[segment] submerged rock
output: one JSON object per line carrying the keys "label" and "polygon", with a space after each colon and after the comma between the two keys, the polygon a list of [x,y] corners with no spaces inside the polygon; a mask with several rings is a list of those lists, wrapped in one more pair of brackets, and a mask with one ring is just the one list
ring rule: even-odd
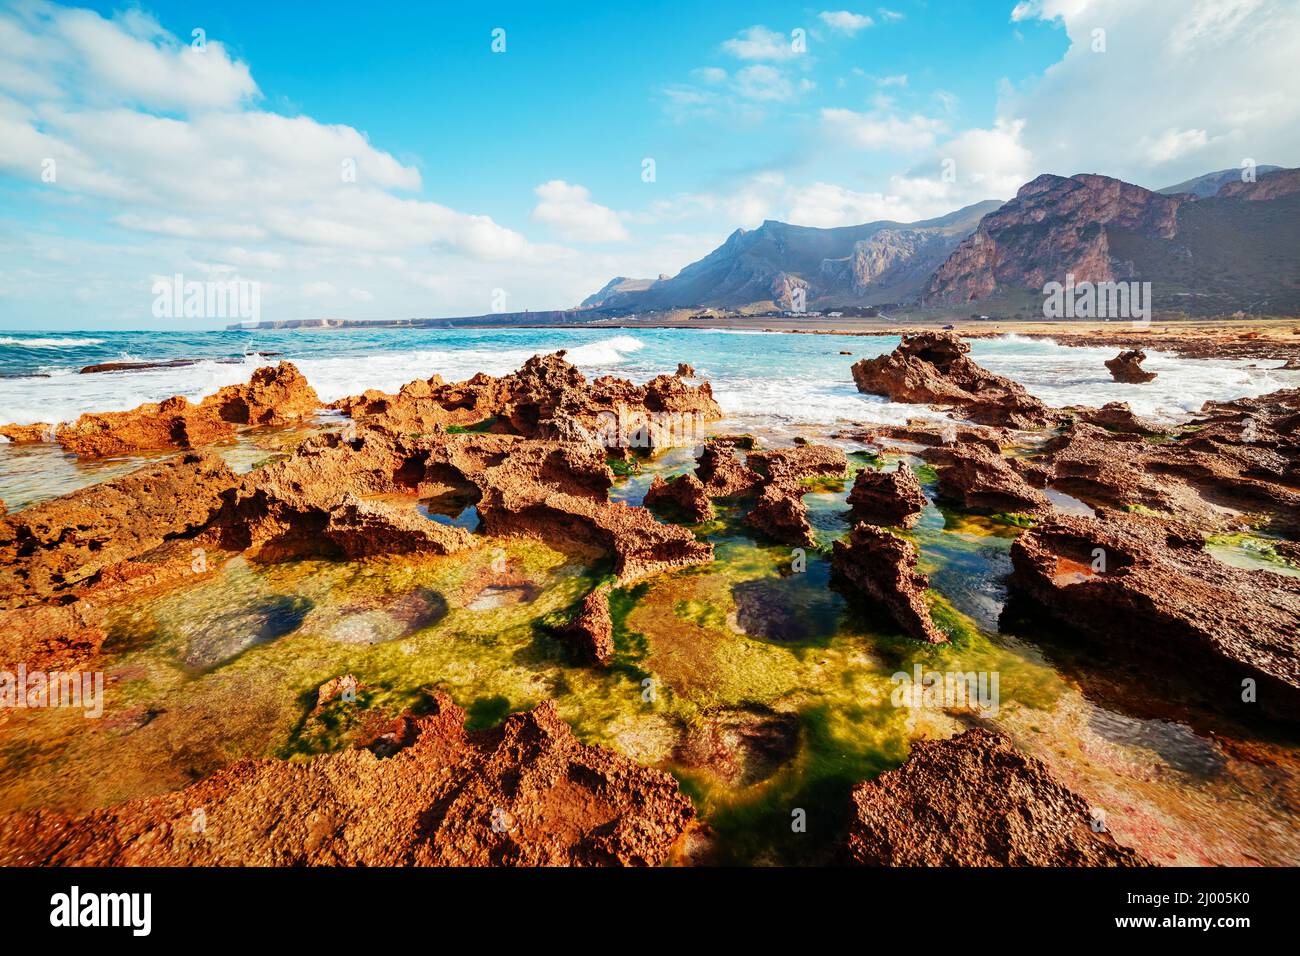
{"label": "submerged rock", "polygon": [[[464,712],[440,693],[433,715],[403,718],[392,755],[382,759],[366,748],[324,755],[306,761],[242,760],[179,792],[127,802],[76,817],[40,810],[0,818],[0,861],[7,865],[333,865],[356,866],[435,865],[450,866],[659,865],[695,817],[691,803],[668,773],[643,767],[607,749],[580,744],[551,701],[489,730],[466,732]],[[194,826],[196,808],[203,811],[204,827]]]}
{"label": "submerged rock", "polygon": [[895,470],[887,471],[865,468],[858,472],[847,500],[854,520],[882,526],[894,526],[909,528],[915,525],[928,501],[913,470],[901,460]]}
{"label": "submerged rock", "polygon": [[1153,380],[1157,377],[1157,373],[1145,371],[1141,367],[1141,363],[1147,358],[1145,353],[1142,349],[1123,350],[1115,357],[1108,360],[1104,363],[1115,381],[1123,383],[1145,383]]}
{"label": "submerged rock", "polygon": [[107,637],[105,613],[87,601],[76,601],[69,604],[40,604],[27,607],[0,611],[0,670],[13,675],[21,664],[31,671],[70,670],[96,655]]}
{"label": "submerged rock", "polygon": [[673,756],[676,762],[706,774],[727,787],[746,787],[768,779],[797,756],[800,742],[800,720],[797,714],[777,711],[761,705],[719,707],[706,711],[690,725]]}
{"label": "submerged rock", "polygon": [[967,357],[969,346],[954,334],[943,332],[925,332],[904,336],[899,346],[887,355],[861,360],[852,366],[853,379],[860,392],[883,395],[894,401],[958,407],[965,416],[978,423],[1025,428],[1043,427],[1051,422],[1053,415],[1045,404],[1031,395],[1018,383],[984,369]]}
{"label": "submerged rock", "polygon": [[1041,760],[1017,752],[1006,735],[975,728],[949,740],[923,740],[915,742],[904,765],[857,786],[852,793],[853,816],[844,853],[850,863],[871,866],[1143,866],[1149,863],[1133,850],[1118,845],[1109,833],[1094,830],[1097,819],[1084,800],[1055,780]]}
{"label": "submerged rock", "polygon": [[1162,659],[1181,674],[1212,689],[1224,707],[1242,700],[1243,680],[1253,680],[1261,708],[1292,719],[1300,715],[1300,579],[1264,570],[1243,570],[1223,563],[1204,550],[1204,538],[1192,528],[1133,515],[1118,516],[1106,511],[1095,518],[1058,518],[1025,531],[1012,546],[1013,574],[1010,585],[1072,629],[1104,644],[1126,645],[1144,655]]}
{"label": "submerged rock", "polygon": [[833,546],[832,567],[836,576],[859,593],[884,606],[903,631],[916,639],[935,644],[948,642],[948,637],[933,623],[924,596],[929,583],[927,576],[917,570],[917,551],[911,543],[885,530],[863,523],[857,523],[846,540],[836,541]]}

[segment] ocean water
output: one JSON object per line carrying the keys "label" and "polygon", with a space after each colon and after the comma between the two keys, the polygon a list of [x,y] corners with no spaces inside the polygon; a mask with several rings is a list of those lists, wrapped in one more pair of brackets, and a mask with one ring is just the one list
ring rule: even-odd
{"label": "ocean water", "polygon": [[[326,402],[373,387],[393,391],[406,382],[439,374],[451,382],[482,372],[498,375],[514,370],[532,355],[560,349],[589,376],[611,373],[637,381],[675,370],[678,362],[688,362],[713,385],[716,399],[739,426],[776,431],[828,425],[902,422],[928,413],[923,407],[892,403],[856,392],[848,367],[857,359],[887,353],[899,343],[896,336],[805,335],[726,330],[566,329],[381,329],[189,332],[0,333],[0,423],[69,422],[84,412],[120,410],[182,394],[195,401],[225,385],[246,381],[254,368],[283,358],[295,362]],[[1151,351],[1145,367],[1160,374],[1152,384],[1114,384],[1102,362],[1116,353],[1116,348],[1067,348],[1048,341],[1009,337],[972,342],[972,358],[989,369],[1014,378],[1051,405],[1127,402],[1140,414],[1175,421],[1191,416],[1205,401],[1257,395],[1300,383],[1300,372],[1279,371],[1279,361],[1189,360]],[[85,365],[118,361],[158,361],[199,358],[195,366],[79,375]],[[279,353],[275,358],[243,357],[250,352]]]}

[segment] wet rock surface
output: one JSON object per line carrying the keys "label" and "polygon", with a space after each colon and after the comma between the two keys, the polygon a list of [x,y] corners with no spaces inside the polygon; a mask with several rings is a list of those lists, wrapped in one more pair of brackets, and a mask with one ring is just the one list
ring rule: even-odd
{"label": "wet rock surface", "polygon": [[1102,512],[1095,518],[1057,518],[1030,529],[1012,545],[1012,586],[1075,631],[1099,641],[1138,645],[1143,653],[1177,667],[1218,693],[1223,707],[1241,699],[1244,679],[1256,683],[1260,707],[1293,720],[1300,715],[1300,579],[1264,570],[1243,570],[1225,564],[1206,552],[1203,535],[1190,527],[1143,517]]}
{"label": "wet rock surface", "polygon": [[[308,761],[242,760],[179,792],[125,803],[73,818],[43,810],[0,818],[0,860],[7,865],[397,865],[512,866],[537,865],[658,865],[694,818],[694,809],[668,773],[642,767],[610,751],[581,744],[550,703],[508,718],[500,728],[467,733],[464,712],[439,694],[433,715],[401,719],[405,726],[391,736],[408,743],[383,759],[365,748],[320,756]],[[196,833],[195,810],[203,810],[203,825]]]}
{"label": "wet rock surface", "polygon": [[447,383],[439,376],[407,384],[394,395],[373,390],[334,403],[332,407],[345,411],[355,421],[399,433],[425,433],[440,427],[515,434],[530,438],[580,438],[574,427],[612,447],[660,447],[692,441],[697,426],[723,417],[707,382],[691,387],[677,375],[661,375],[640,386],[606,375],[589,382],[560,352],[529,359],[517,372],[499,378],[481,374],[461,383]]}
{"label": "wet rock surface", "polygon": [[1115,381],[1128,384],[1138,384],[1152,381],[1157,377],[1157,373],[1146,371],[1141,367],[1146,358],[1145,352],[1139,349],[1123,351],[1113,358],[1108,360],[1104,363]]}
{"label": "wet rock surface", "polygon": [[310,417],[321,404],[314,390],[294,365],[282,361],[278,366],[256,369],[247,384],[227,386],[195,405],[179,395],[158,403],[145,403],[130,411],[82,414],[75,423],[58,425],[8,426],[0,432],[19,442],[56,440],[66,450],[84,458],[99,458],[137,451],[171,448],[192,449],[234,439],[237,426],[283,425]]}
{"label": "wet rock surface", "polygon": [[887,355],[861,360],[852,366],[853,379],[860,392],[885,396],[894,401],[955,407],[966,417],[977,423],[1023,428],[1044,427],[1054,418],[1047,406],[1014,381],[983,369],[968,357],[969,346],[954,334],[943,332],[927,332],[906,336],[895,350]]}
{"label": "wet rock surface", "polygon": [[1048,501],[1042,492],[1030,485],[1003,455],[976,444],[962,444],[928,450],[921,455],[926,460],[935,464],[939,480],[939,495],[966,508],[998,512],[1030,512],[1048,508]]}
{"label": "wet rock surface", "polygon": [[713,507],[704,484],[693,474],[685,474],[668,479],[656,475],[645,495],[644,501],[647,506],[675,513],[692,522],[701,522],[713,517]]}
{"label": "wet rock surface", "polygon": [[612,619],[609,606],[608,588],[598,587],[584,598],[574,618],[561,632],[561,636],[577,653],[585,661],[602,666],[607,665],[612,661],[615,651]]}
{"label": "wet rock surface", "polygon": [[844,852],[847,862],[869,866],[1139,866],[1150,865],[1134,851],[1118,845],[1108,833],[1094,831],[1094,814],[1083,799],[1059,783],[1040,760],[1017,752],[1006,735],[975,728],[949,740],[916,741],[904,766],[857,786],[852,793],[853,817]]}
{"label": "wet rock surface", "polygon": [[841,587],[863,596],[885,607],[899,627],[913,638],[934,644],[947,642],[948,638],[932,621],[924,595],[929,583],[927,577],[917,570],[917,551],[911,543],[886,530],[859,522],[845,540],[836,541],[833,546],[832,565]]}
{"label": "wet rock surface", "polygon": [[0,517],[0,608],[16,607],[47,599],[65,597],[107,569],[160,546],[166,541],[199,532],[211,521],[239,480],[219,458],[189,453],[59,498]]}
{"label": "wet rock surface", "polygon": [[1049,484],[1098,504],[1121,508],[1137,506],[1212,528],[1236,526],[1252,514],[1267,518],[1271,529],[1288,535],[1300,532],[1300,483],[1297,479],[1300,456],[1300,390],[1291,389],[1229,403],[1207,403],[1201,415],[1182,428],[1166,434],[1144,435],[1131,428],[1098,427],[1079,419],[1043,446],[1041,451],[1011,462],[1034,485]]}
{"label": "wet rock surface", "polygon": [[866,468],[858,472],[848,498],[852,519],[876,525],[909,528],[915,524],[927,503],[927,499],[915,474],[905,463],[899,462],[896,467],[888,471]]}
{"label": "wet rock surface", "polygon": [[797,714],[781,712],[762,706],[717,708],[705,713],[687,731],[674,756],[683,765],[706,773],[732,787],[746,787],[766,780],[796,757],[799,745],[800,725]]}

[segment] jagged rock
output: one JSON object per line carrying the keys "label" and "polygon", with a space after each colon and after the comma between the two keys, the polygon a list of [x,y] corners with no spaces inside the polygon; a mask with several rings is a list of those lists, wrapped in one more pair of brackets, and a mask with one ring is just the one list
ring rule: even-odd
{"label": "jagged rock", "polygon": [[583,428],[610,448],[656,448],[693,442],[701,425],[723,417],[707,382],[692,387],[677,376],[661,375],[640,386],[612,376],[603,376],[590,382],[559,353],[531,357],[517,372],[498,378],[479,373],[465,382],[449,384],[436,375],[428,380],[408,383],[393,396],[375,390],[337,401],[331,406],[347,412],[353,419],[398,434],[430,433],[437,427],[467,428],[538,438],[556,437],[554,422],[559,417]]}
{"label": "jagged rock", "polygon": [[595,589],[586,596],[573,620],[563,629],[562,635],[585,660],[604,667],[612,661],[615,651],[613,636],[613,627],[608,598],[608,588],[602,586]]}
{"label": "jagged rock", "polygon": [[976,423],[1026,428],[1043,427],[1052,420],[1051,410],[1016,382],[983,369],[967,357],[969,346],[954,334],[943,332],[925,332],[903,337],[899,347],[887,355],[861,360],[852,366],[853,377],[859,392],[883,395],[894,401],[954,406]]}
{"label": "jagged rock", "polygon": [[710,498],[724,498],[743,497],[753,493],[761,481],[761,477],[744,463],[739,456],[737,449],[745,446],[742,441],[726,438],[711,438],[705,442],[697,461],[696,475],[705,487],[706,492]]}
{"label": "jagged rock", "polygon": [[234,439],[237,426],[286,424],[310,416],[320,404],[317,395],[294,365],[282,361],[278,366],[256,369],[247,385],[226,386],[196,405],[178,395],[159,403],[145,403],[129,411],[82,414],[75,423],[64,425],[9,426],[0,432],[20,441],[56,440],[68,451],[86,458],[97,458],[143,450],[170,448],[190,449]]}
{"label": "jagged rock", "polygon": [[1029,484],[1002,455],[979,445],[959,445],[940,449],[927,450],[923,455],[926,460],[936,463],[939,480],[939,495],[959,503],[963,508],[1007,512],[1034,511],[1049,508],[1049,503],[1044,494]]}
{"label": "jagged rock", "polygon": [[233,425],[220,419],[212,408],[193,405],[184,396],[177,396],[160,403],[145,403],[130,411],[81,415],[74,424],[59,426],[55,431],[55,438],[65,450],[84,458],[98,458],[141,450],[169,448],[190,448],[232,440],[236,434]]}
{"label": "jagged rock", "polygon": [[329,513],[323,533],[346,557],[353,559],[370,555],[412,553],[448,554],[469,548],[473,542],[472,535],[465,529],[437,523],[419,514],[414,508],[404,509],[386,503],[362,500],[348,492]]}
{"label": "jagged rock", "polygon": [[279,425],[288,424],[310,417],[321,405],[319,397],[299,370],[291,362],[281,361],[277,366],[259,368],[253,373],[248,384],[227,386],[202,401],[201,406],[215,408],[221,420],[240,425]]}
{"label": "jagged rock", "polygon": [[863,523],[857,523],[846,539],[833,542],[832,568],[839,580],[848,584],[855,591],[884,606],[899,626],[912,637],[931,643],[946,643],[949,639],[932,621],[924,595],[929,583],[927,576],[917,570],[917,551],[911,543],[885,530]]}
{"label": "jagged rock", "polygon": [[692,378],[696,377],[696,372],[693,366],[688,363],[679,363],[677,367],[676,376],[682,378]]}
{"label": "jagged rock", "polygon": [[1140,435],[1155,435],[1163,433],[1163,428],[1136,415],[1127,403],[1113,402],[1104,404],[1101,408],[1082,407],[1076,410],[1076,417],[1080,421],[1116,432]]}
{"label": "jagged rock", "polygon": [[901,460],[893,471],[882,471],[866,468],[858,472],[848,498],[851,514],[854,520],[884,526],[913,527],[928,502],[914,472]]}
{"label": "jagged rock", "polygon": [[693,474],[683,474],[666,480],[660,475],[655,476],[644,497],[645,504],[650,507],[665,507],[683,515],[693,522],[701,522],[713,517],[713,508],[704,484]]}
{"label": "jagged rock", "polygon": [[1040,453],[1011,461],[1034,484],[1048,484],[1093,503],[1119,507],[1142,506],[1209,529],[1240,525],[1243,514],[1264,513],[1271,521],[1271,529],[1293,535],[1300,530],[1300,493],[1297,489],[1297,463],[1300,459],[1300,390],[1286,390],[1230,403],[1207,403],[1200,417],[1178,432],[1148,442],[1140,434],[1112,431],[1078,421],[1044,445]]}
{"label": "jagged rock", "polygon": [[815,477],[843,477],[848,467],[847,458],[841,449],[829,446],[803,444],[788,448],[749,452],[747,460],[749,468],[762,478],[757,500],[745,518],[746,523],[758,529],[779,542],[795,547],[813,547],[816,541],[802,498],[807,489],[802,482]]}
{"label": "jagged rock", "polygon": [[191,452],[0,518],[0,608],[10,608],[67,595],[102,572],[165,543],[199,531],[216,515],[239,480],[220,458]]}
{"label": "jagged rock", "polygon": [[1061,517],[1042,523],[1022,534],[1012,546],[1012,587],[1070,627],[1102,643],[1128,643],[1214,689],[1225,703],[1240,699],[1243,678],[1257,682],[1260,707],[1293,719],[1300,714],[1300,579],[1264,570],[1244,570],[1229,566],[1206,552],[1201,534],[1191,528],[1139,516],[1102,512],[1095,518]]}
{"label": "jagged rock", "polygon": [[[307,761],[241,760],[178,792],[136,800],[73,818],[44,809],[0,818],[0,861],[7,865],[210,866],[332,865],[355,866],[436,865],[448,866],[659,865],[694,818],[694,809],[670,774],[637,765],[614,752],[580,743],[550,701],[530,712],[512,715],[498,728],[467,733],[464,712],[439,693],[433,715],[404,718],[389,736],[392,755],[382,759],[366,748],[326,754]],[[196,810],[202,810],[204,827],[195,827]]]}
{"label": "jagged rock", "polygon": [[745,522],[780,543],[795,547],[812,547],[817,543],[802,500],[803,489],[796,484],[769,483],[763,486],[753,506],[745,517]]}
{"label": "jagged rock", "polygon": [[1139,349],[1121,351],[1115,358],[1108,360],[1104,363],[1115,381],[1123,383],[1146,383],[1157,377],[1157,373],[1147,372],[1141,368],[1141,364],[1146,358],[1145,352]]}
{"label": "jagged rock", "polygon": [[902,766],[856,786],[852,794],[853,816],[844,853],[850,863],[871,866],[1144,866],[1150,864],[1135,851],[1117,844],[1109,833],[1094,830],[1096,816],[1082,798],[1056,781],[1045,764],[1014,749],[1009,736],[974,728],[950,740],[921,740],[913,743],[911,755]]}
{"label": "jagged rock", "polygon": [[55,441],[55,427],[49,423],[37,423],[29,425],[9,424],[0,427],[0,435],[15,444],[31,444]]}

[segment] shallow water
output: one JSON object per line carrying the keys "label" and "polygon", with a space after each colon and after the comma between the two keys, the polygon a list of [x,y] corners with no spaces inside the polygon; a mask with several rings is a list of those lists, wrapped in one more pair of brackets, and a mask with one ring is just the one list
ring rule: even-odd
{"label": "shallow water", "polygon": [[[842,834],[851,786],[905,760],[911,741],[989,722],[1005,729],[1099,811],[1116,838],[1161,863],[1300,863],[1300,756],[1294,739],[1209,712],[1196,691],[1107,658],[1055,629],[1007,617],[1005,579],[1017,526],[1007,520],[929,506],[912,532],[931,582],[932,612],[953,643],[935,648],[909,641],[878,614],[830,587],[829,546],[848,529],[845,482],[820,483],[805,496],[819,545],[805,554],[761,539],[743,524],[744,505],[721,505],[717,519],[693,528],[716,548],[714,564],[667,574],[613,592],[616,660],[605,672],[579,665],[551,630],[609,570],[533,542],[488,540],[469,555],[261,565],[236,558],[190,589],[143,597],[111,611],[105,716],[92,721],[70,711],[0,711],[0,809],[53,807],[72,812],[181,787],[244,755],[299,759],[350,745],[436,688],[450,693],[479,728],[553,697],[579,737],[675,774],[713,834],[708,860],[741,863],[824,862]],[[769,440],[828,433],[842,410],[859,422],[886,407],[858,396],[824,369],[848,370],[837,348],[887,350],[894,341],[792,336],[729,336],[701,349],[699,333],[658,336],[638,331],[639,348],[618,351],[618,372],[638,380],[691,360],[730,413],[756,395],[769,404],[736,417]],[[996,713],[969,706],[895,706],[896,676],[919,665],[926,671],[997,674]],[[691,468],[690,449],[674,449],[644,463],[642,472],[618,481],[612,497],[638,505],[654,474]],[[79,466],[47,451],[31,453],[58,486],[96,480],[134,462]],[[318,686],[346,673],[358,679],[357,700],[315,708]],[[477,528],[474,510],[436,502],[408,503],[429,518]],[[248,468],[280,447],[274,432],[226,449]],[[2,448],[1,498],[15,493],[14,465],[28,449]],[[1252,542],[1224,541],[1215,546],[1222,554],[1247,555],[1267,566]],[[892,464],[845,442],[854,469]],[[417,374],[464,378],[469,369],[425,365]],[[1076,514],[1089,503],[1054,494],[1058,507]],[[792,397],[822,374],[816,399]],[[790,827],[796,810],[806,813],[807,832]],[[608,332],[588,337],[606,349]]]}

